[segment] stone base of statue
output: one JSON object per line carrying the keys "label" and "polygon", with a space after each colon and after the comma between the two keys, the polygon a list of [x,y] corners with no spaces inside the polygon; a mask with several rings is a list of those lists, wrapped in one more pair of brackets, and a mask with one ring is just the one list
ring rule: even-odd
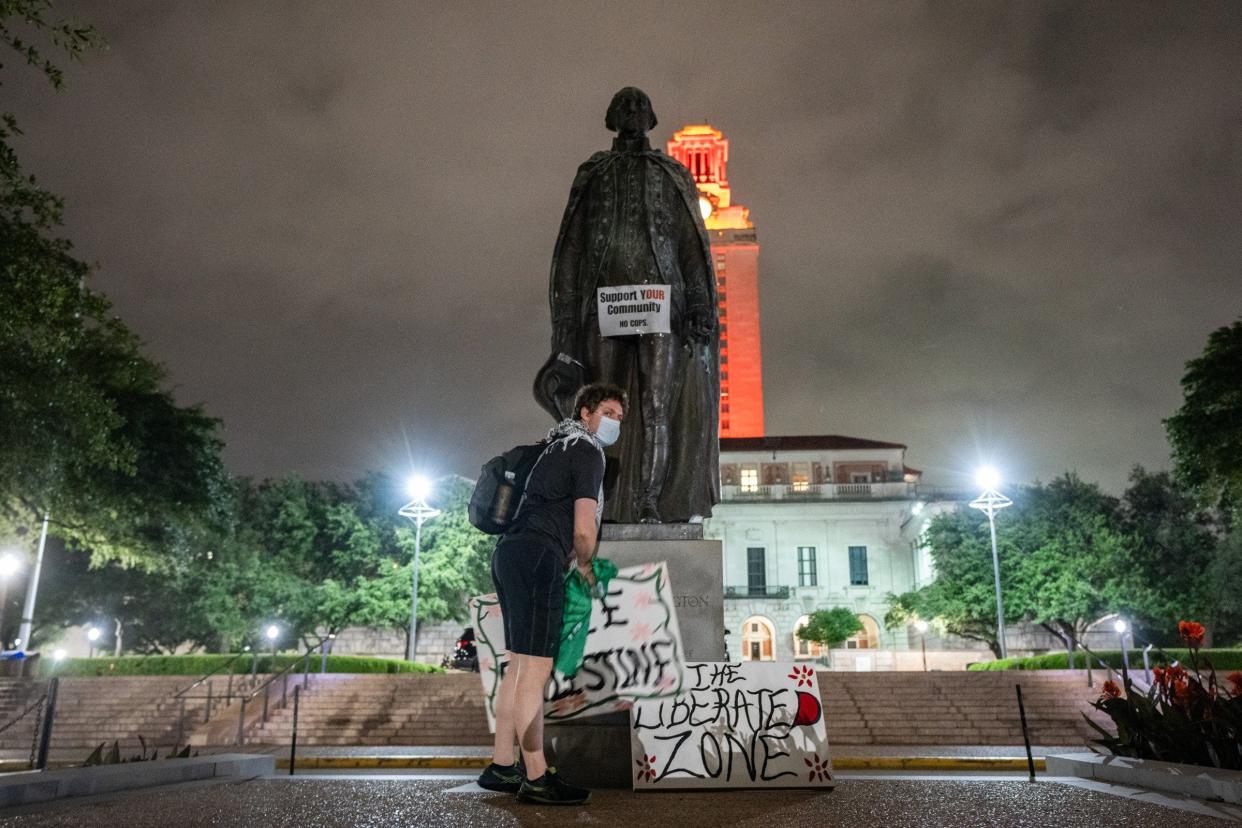
{"label": "stone base of statue", "polygon": [[[723,562],[721,541],[703,539],[703,524],[604,524],[599,555],[613,562],[620,568],[662,561],[667,563],[686,661],[725,661],[723,606]],[[615,712],[545,724],[545,746],[549,760],[572,783],[597,788],[631,788],[632,780],[629,712]]]}

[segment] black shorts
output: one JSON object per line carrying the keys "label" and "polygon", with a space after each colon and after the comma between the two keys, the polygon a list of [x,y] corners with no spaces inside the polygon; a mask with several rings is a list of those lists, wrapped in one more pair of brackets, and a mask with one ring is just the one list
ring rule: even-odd
{"label": "black shorts", "polygon": [[492,555],[492,575],[501,608],[507,649],[514,653],[551,658],[556,658],[562,631],[565,571],[558,553],[536,540],[519,535],[503,537]]}

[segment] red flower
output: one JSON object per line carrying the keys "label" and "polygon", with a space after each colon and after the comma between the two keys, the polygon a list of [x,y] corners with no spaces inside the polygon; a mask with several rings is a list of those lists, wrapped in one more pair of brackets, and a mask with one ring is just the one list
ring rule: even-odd
{"label": "red flower", "polygon": [[1115,682],[1110,679],[1103,682],[1103,689],[1102,698],[1115,699],[1121,697],[1121,689]]}
{"label": "red flower", "polygon": [[1226,676],[1226,679],[1231,683],[1231,691],[1235,696],[1242,695],[1242,671],[1233,671]]}
{"label": "red flower", "polygon": [[1198,623],[1190,621],[1180,621],[1178,625],[1179,633],[1181,637],[1190,648],[1197,648],[1201,647],[1206,631],[1204,627]]}
{"label": "red flower", "polygon": [[1154,684],[1158,686],[1163,686],[1166,680],[1165,675],[1165,670],[1160,667],[1154,667],[1152,669]]}

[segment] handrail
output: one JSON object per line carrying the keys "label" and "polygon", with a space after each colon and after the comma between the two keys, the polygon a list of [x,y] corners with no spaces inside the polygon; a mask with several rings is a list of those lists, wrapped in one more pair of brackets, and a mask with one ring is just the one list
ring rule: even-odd
{"label": "handrail", "polygon": [[245,696],[238,694],[238,697],[247,700],[253,699],[255,697],[278,679],[285,675],[294,667],[308,661],[310,657],[321,645],[308,648],[301,657],[288,665],[278,673],[271,674],[268,680],[257,686],[250,694]]}
{"label": "handrail", "polygon": [[173,695],[173,699],[180,698],[194,688],[202,684],[227,667],[230,667],[239,658],[249,653],[243,651],[235,654],[225,662],[208,672],[186,687]]}

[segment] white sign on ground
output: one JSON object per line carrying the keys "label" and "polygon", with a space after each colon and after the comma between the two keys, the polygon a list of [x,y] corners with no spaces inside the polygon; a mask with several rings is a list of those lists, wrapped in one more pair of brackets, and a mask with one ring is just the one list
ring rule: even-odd
{"label": "white sign on ground", "polygon": [[835,786],[817,677],[812,667],[801,664],[750,661],[738,663],[687,663],[685,689],[675,698],[638,701],[631,710],[631,740],[635,791],[698,788],[829,788]]}
{"label": "white sign on ground", "polygon": [[[557,720],[627,709],[635,700],[673,697],[681,690],[684,679],[683,650],[666,563],[662,562],[621,569],[609,584],[606,597],[593,601],[592,616],[582,666],[572,680],[555,671],[545,691],[545,719]],[[494,700],[506,662],[503,622],[496,594],[473,597],[468,603],[475,634],[489,728],[495,731]]]}
{"label": "white sign on ground", "polygon": [[597,288],[597,310],[601,336],[621,336],[637,334],[666,333],[671,332],[670,321],[671,292],[669,285],[646,284],[603,287]]}

